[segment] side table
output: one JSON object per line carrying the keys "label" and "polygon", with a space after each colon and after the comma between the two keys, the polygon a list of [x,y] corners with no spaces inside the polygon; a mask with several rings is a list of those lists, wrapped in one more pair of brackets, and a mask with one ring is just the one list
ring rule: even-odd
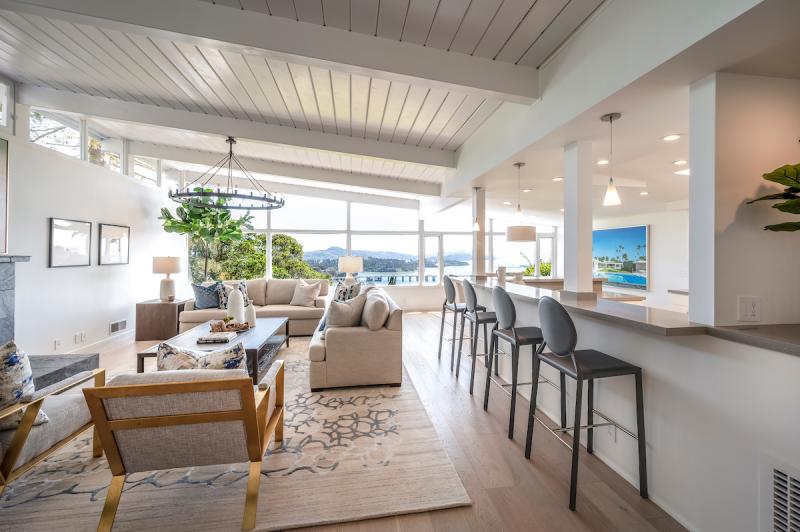
{"label": "side table", "polygon": [[157,299],[136,303],[136,341],[157,341],[169,339],[177,335],[179,326],[178,316],[184,309],[188,299],[184,299],[167,302]]}

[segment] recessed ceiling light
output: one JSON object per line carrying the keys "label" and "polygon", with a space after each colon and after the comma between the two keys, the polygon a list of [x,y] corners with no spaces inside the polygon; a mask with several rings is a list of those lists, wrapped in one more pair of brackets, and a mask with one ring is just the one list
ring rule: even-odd
{"label": "recessed ceiling light", "polygon": [[558,182],[562,181],[565,179],[562,177],[555,177],[551,179],[553,180],[551,181]]}
{"label": "recessed ceiling light", "polygon": [[671,134],[663,137],[663,140],[667,142],[678,141],[681,137],[681,135],[677,134]]}
{"label": "recessed ceiling light", "polygon": [[509,206],[513,204],[509,201],[505,201],[504,200],[503,205],[506,205]]}
{"label": "recessed ceiling light", "polygon": [[647,191],[641,191],[640,194],[640,196],[648,196],[649,194],[649,192]]}
{"label": "recessed ceiling light", "polygon": [[689,163],[685,160],[680,159],[682,160],[677,160],[672,163],[676,166],[683,166]]}
{"label": "recessed ceiling light", "polygon": [[690,176],[690,168],[687,168],[674,172],[675,174],[685,176]]}
{"label": "recessed ceiling light", "polygon": [[565,213],[565,209],[563,208],[561,208],[560,211],[561,212],[563,213],[564,211]]}
{"label": "recessed ceiling light", "polygon": [[532,191],[532,189],[528,189],[530,188],[526,189],[523,189],[522,192],[528,193]]}
{"label": "recessed ceiling light", "polygon": [[599,159],[596,164],[602,166],[610,164],[608,163],[610,162],[606,159]]}

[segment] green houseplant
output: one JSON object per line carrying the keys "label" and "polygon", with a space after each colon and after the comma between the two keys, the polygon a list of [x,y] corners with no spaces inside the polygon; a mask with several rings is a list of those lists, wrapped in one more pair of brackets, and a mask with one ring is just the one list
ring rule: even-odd
{"label": "green houseplant", "polygon": [[[254,217],[247,211],[242,217],[234,218],[229,210],[189,205],[177,207],[174,215],[166,208],[162,208],[160,219],[166,232],[181,234],[189,236],[191,245],[198,245],[204,259],[203,279],[208,280],[208,263],[213,247],[219,244],[230,244],[240,241],[244,238],[244,229],[252,229],[251,223]],[[199,192],[204,190],[196,187],[195,191]]]}
{"label": "green houseplant", "polygon": [[[772,207],[782,212],[790,214],[800,215],[800,164],[793,165],[785,165],[770,172],[762,175],[763,179],[786,187],[783,192],[766,195],[748,202],[750,204],[760,201],[780,201],[772,206]],[[766,230],[780,232],[800,230],[800,221],[791,221],[777,224],[768,225],[763,228]]]}

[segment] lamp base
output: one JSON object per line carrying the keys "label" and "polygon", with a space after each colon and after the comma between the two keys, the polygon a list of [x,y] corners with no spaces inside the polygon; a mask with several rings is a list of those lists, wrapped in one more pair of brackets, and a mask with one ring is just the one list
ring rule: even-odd
{"label": "lamp base", "polygon": [[175,283],[174,279],[166,278],[161,280],[160,285],[160,301],[175,301]]}

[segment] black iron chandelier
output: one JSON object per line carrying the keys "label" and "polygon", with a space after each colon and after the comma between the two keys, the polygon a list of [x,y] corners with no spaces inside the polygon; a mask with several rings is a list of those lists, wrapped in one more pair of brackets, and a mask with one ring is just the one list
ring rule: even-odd
{"label": "black iron chandelier", "polygon": [[[237,142],[234,138],[229,136],[226,141],[230,145],[228,154],[193,181],[180,188],[169,191],[169,198],[180,204],[192,207],[229,210],[271,210],[280,208],[284,206],[285,200],[278,198],[272,193],[266,190],[245,168],[233,152],[233,145]],[[234,183],[233,171],[235,166],[242,172],[251,185],[249,193],[240,192]],[[222,169],[227,167],[227,179],[225,188],[215,187],[212,181]]]}

